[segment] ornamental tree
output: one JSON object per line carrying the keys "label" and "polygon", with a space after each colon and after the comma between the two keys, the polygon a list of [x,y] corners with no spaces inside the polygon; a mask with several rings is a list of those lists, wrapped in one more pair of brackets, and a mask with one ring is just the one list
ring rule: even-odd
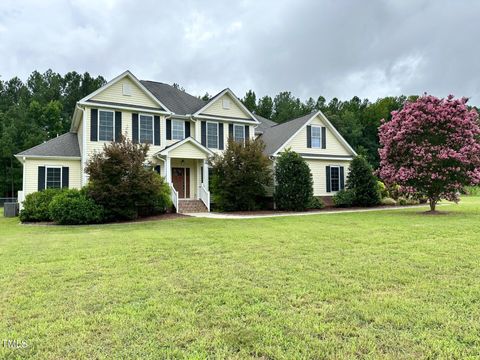
{"label": "ornamental tree", "polygon": [[480,183],[480,130],[477,111],[468,109],[466,98],[456,99],[451,95],[444,99],[440,99],[426,94],[411,103],[407,101],[402,110],[392,112],[392,120],[388,122],[383,121],[379,129],[380,149],[380,163],[379,176],[389,185],[398,184],[402,193],[419,198],[428,198],[431,212],[435,211],[436,204],[441,199],[445,199],[458,202],[460,192],[464,186],[473,185]]}

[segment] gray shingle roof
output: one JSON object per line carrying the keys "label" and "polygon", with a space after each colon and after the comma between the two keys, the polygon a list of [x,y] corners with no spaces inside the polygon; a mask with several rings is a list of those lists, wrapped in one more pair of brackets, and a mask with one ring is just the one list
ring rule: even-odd
{"label": "gray shingle roof", "polygon": [[269,155],[273,154],[283,144],[297,131],[313,116],[314,116],[316,112],[313,112],[304,116],[264,129],[263,135],[261,137],[266,144],[265,153]]}
{"label": "gray shingle roof", "polygon": [[21,152],[16,155],[19,156],[47,156],[70,157],[81,157],[80,152],[77,135],[76,133],[69,132],[55,138],[31,148]]}
{"label": "gray shingle roof", "polygon": [[195,112],[205,106],[206,102],[198,98],[172,86],[164,83],[145,80],[140,80],[141,83],[163,104],[170,110],[176,114],[183,115],[196,113]]}
{"label": "gray shingle roof", "polygon": [[264,130],[269,128],[278,124],[278,123],[263,117],[257,114],[254,114],[255,117],[260,123],[256,128],[255,130],[256,134],[263,134]]}

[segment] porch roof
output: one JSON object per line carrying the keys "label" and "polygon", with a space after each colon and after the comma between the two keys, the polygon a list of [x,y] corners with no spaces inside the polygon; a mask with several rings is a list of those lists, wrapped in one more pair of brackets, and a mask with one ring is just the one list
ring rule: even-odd
{"label": "porch roof", "polygon": [[208,156],[212,156],[213,152],[191,137],[188,137],[184,139],[168,146],[163,149],[155,154],[156,157],[161,156],[166,156],[178,158],[206,159]]}

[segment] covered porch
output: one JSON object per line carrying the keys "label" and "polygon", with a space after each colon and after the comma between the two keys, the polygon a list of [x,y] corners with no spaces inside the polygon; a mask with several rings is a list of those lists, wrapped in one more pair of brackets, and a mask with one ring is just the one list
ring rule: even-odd
{"label": "covered porch", "polygon": [[174,206],[177,212],[193,212],[210,211],[209,173],[208,166],[208,157],[212,155],[211,151],[203,146],[191,137],[189,137],[166,148],[158,153],[154,156],[162,162],[161,169],[161,173],[165,178],[170,187],[172,200]]}

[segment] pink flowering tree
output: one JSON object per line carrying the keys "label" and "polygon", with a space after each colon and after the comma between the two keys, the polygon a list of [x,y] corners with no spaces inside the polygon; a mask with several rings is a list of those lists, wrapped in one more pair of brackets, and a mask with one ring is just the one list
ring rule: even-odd
{"label": "pink flowering tree", "polygon": [[441,198],[457,202],[459,198],[459,193],[464,186],[480,183],[480,130],[477,111],[468,109],[466,105],[467,98],[456,99],[451,95],[446,99],[440,99],[426,94],[413,102],[406,102],[402,110],[392,112],[392,120],[388,122],[382,121],[379,131],[380,145],[380,164],[379,175],[385,183],[390,185],[399,184],[401,192],[417,197],[428,198],[431,212],[435,211],[436,204]]}

